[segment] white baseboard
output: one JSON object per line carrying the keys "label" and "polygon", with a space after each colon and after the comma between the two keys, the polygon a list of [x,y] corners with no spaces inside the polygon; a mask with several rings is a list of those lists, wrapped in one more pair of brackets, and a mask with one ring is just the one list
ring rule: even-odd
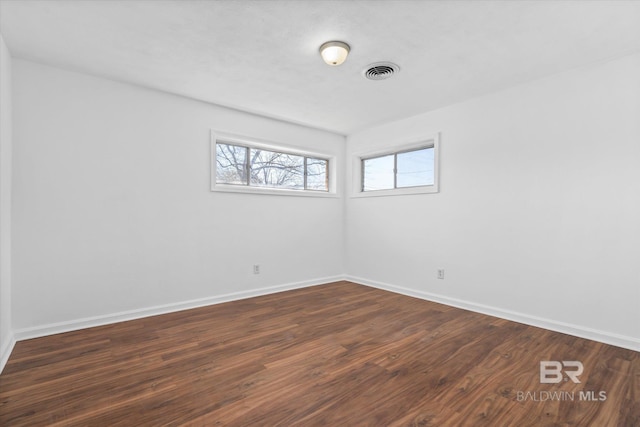
{"label": "white baseboard", "polygon": [[308,287],[343,280],[345,276],[333,276],[324,278],[250,290],[231,293],[198,299],[128,311],[99,316],[85,318],[64,322],[55,323],[14,330],[15,341],[19,341],[99,326],[164,314],[206,306],[254,297],[290,290]]}
{"label": "white baseboard", "polygon": [[640,339],[606,332],[580,326],[538,317],[421,291],[353,276],[346,275],[329,277],[220,295],[175,303],[74,320],[15,330],[13,334],[0,351],[0,374],[7,362],[17,340],[18,341],[131,320],[211,305],[269,294],[319,285],[343,280],[392,292],[439,303],[488,315],[546,329],[604,343],[640,352]]}
{"label": "white baseboard", "polygon": [[0,375],[7,363],[11,353],[12,352],[16,342],[15,335],[11,332],[10,335],[6,341],[1,345],[0,350]]}
{"label": "white baseboard", "polygon": [[439,303],[508,320],[546,329],[553,331],[600,342],[640,352],[640,339],[616,334],[567,323],[552,320],[475,303],[417,290],[348,275],[343,279],[359,284]]}

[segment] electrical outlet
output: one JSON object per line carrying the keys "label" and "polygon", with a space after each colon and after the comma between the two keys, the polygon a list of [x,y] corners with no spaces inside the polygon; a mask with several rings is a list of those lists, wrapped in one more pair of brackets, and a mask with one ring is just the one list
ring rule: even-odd
{"label": "electrical outlet", "polygon": [[256,264],[254,265],[253,266],[253,274],[260,274],[260,265]]}
{"label": "electrical outlet", "polygon": [[438,269],[437,272],[437,278],[440,279],[444,279],[445,270],[443,269]]}

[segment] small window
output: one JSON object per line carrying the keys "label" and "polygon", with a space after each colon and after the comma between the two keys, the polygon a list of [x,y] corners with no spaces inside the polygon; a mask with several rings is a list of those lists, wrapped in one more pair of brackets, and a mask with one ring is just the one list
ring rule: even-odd
{"label": "small window", "polygon": [[263,150],[254,148],[249,148],[249,161],[247,167],[250,172],[250,180],[249,185],[272,188],[300,189],[304,189],[304,158],[301,156],[292,155],[279,152]]}
{"label": "small window", "polygon": [[403,143],[394,143],[391,149],[358,153],[354,153],[352,159],[352,197],[394,196],[399,195],[435,193],[439,192],[439,156],[440,136],[438,132],[430,137],[425,137]]}
{"label": "small window", "polygon": [[276,189],[329,192],[328,172],[329,163],[327,159],[318,158],[249,146],[232,144],[224,142],[216,142],[216,184],[223,184]]}
{"label": "small window", "polygon": [[362,160],[363,178],[362,187],[363,191],[386,190],[395,188],[395,155],[386,155],[384,156],[376,157]]}
{"label": "small window", "polygon": [[305,187],[307,190],[328,191],[328,160],[308,157],[305,158],[306,163],[305,176]]}
{"label": "small window", "polygon": [[362,191],[390,190],[394,189],[427,186],[433,186],[435,182],[435,159],[434,152],[434,146],[415,149],[362,159]]}
{"label": "small window", "polygon": [[416,150],[401,152],[396,154],[396,188],[403,188],[421,186],[429,186],[433,185],[435,176],[434,171],[434,147],[429,147]]}
{"label": "small window", "polygon": [[217,164],[216,173],[216,182],[223,182],[229,184],[235,184],[242,185],[248,183],[247,160],[247,147],[225,144],[216,144],[216,160]]}

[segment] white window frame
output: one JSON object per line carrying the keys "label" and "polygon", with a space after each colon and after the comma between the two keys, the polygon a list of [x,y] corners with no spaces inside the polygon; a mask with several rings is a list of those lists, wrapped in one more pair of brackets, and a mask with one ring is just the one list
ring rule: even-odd
{"label": "white window frame", "polygon": [[[336,155],[305,150],[295,147],[254,138],[217,131],[212,129],[211,133],[210,150],[211,178],[210,183],[212,192],[222,192],[277,195],[311,197],[338,197],[337,190],[337,182]],[[327,178],[328,182],[328,191],[317,190],[277,188],[221,183],[216,182],[217,173],[216,146],[218,142],[222,144],[236,145],[306,157],[321,159],[328,162]]]}
{"label": "white window frame", "polygon": [[[352,159],[352,186],[351,197],[375,197],[420,194],[425,194],[438,193],[440,185],[439,171],[440,143],[440,133],[434,135],[410,140],[386,148],[353,154]],[[379,190],[375,190],[363,191],[363,161],[370,159],[388,155],[393,155],[430,147],[434,147],[434,185],[428,185]]]}

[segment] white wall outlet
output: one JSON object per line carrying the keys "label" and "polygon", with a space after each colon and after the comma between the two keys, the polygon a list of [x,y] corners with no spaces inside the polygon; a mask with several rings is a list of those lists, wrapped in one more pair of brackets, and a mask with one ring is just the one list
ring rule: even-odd
{"label": "white wall outlet", "polygon": [[256,264],[254,265],[253,266],[253,274],[260,274],[260,265]]}
{"label": "white wall outlet", "polygon": [[443,269],[438,269],[437,272],[437,278],[440,279],[444,279],[445,270]]}

